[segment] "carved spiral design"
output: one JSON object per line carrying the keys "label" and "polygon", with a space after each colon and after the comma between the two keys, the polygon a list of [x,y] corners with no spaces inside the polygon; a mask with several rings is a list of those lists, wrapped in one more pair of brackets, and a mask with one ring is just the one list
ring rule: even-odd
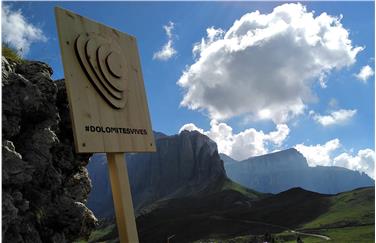
{"label": "carved spiral design", "polygon": [[126,83],[127,63],[122,51],[118,44],[114,41],[109,40],[104,37],[94,33],[83,33],[76,38],[75,47],[76,54],[81,66],[91,83],[108,104],[117,109],[123,109],[126,103],[126,97],[125,93],[126,89]]}

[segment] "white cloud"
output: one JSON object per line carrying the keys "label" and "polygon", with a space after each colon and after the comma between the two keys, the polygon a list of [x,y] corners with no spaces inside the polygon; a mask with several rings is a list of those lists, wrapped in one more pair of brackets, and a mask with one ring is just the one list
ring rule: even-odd
{"label": "white cloud", "polygon": [[276,130],[265,134],[263,131],[258,131],[253,128],[247,129],[238,133],[234,133],[232,127],[231,127],[225,123],[212,120],[210,124],[211,126],[210,131],[205,131],[191,123],[182,126],[179,132],[186,130],[196,130],[206,135],[218,144],[218,152],[226,154],[237,160],[242,160],[253,156],[265,154],[269,152],[268,145],[277,146],[281,146],[282,142],[286,139],[290,131],[286,124],[279,124],[276,126]]}
{"label": "white cloud", "polygon": [[46,41],[47,39],[43,33],[41,29],[28,22],[22,14],[21,10],[13,11],[8,5],[2,4],[2,41],[8,44],[17,50],[20,55],[25,55],[29,52],[30,46],[33,42],[42,41]]}
{"label": "white cloud", "polygon": [[364,83],[366,83],[369,78],[374,75],[374,72],[372,68],[368,65],[364,66],[363,66],[359,72],[359,73],[355,75],[357,79],[361,80]]}
{"label": "white cloud", "polygon": [[218,40],[220,38],[222,38],[225,33],[225,31],[219,28],[220,29],[216,29],[213,27],[206,29],[207,33],[207,35],[209,42],[212,42]]}
{"label": "white cloud", "polygon": [[163,27],[165,31],[168,38],[171,39],[172,39],[172,32],[174,28],[174,23],[170,21],[168,25],[164,25]]}
{"label": "white cloud", "polygon": [[327,142],[323,145],[318,144],[316,145],[311,145],[307,146],[303,144],[299,144],[294,147],[306,157],[307,161],[310,166],[338,166],[367,173],[370,177],[374,178],[374,170],[375,154],[373,150],[368,148],[363,150],[359,150],[356,156],[354,156],[349,153],[343,153],[333,158],[333,152],[334,152],[341,147],[339,139],[334,139]]}
{"label": "white cloud", "polygon": [[307,146],[303,144],[297,144],[295,147],[298,151],[302,153],[307,160],[307,161],[310,166],[315,166],[319,165],[326,166],[330,166],[332,162],[331,157],[332,152],[339,148],[341,146],[340,143],[339,139],[334,139],[327,142],[323,145],[318,144],[316,145],[311,145]]}
{"label": "white cloud", "polygon": [[363,150],[359,150],[357,154],[358,155],[352,156],[353,155],[347,153],[343,153],[334,158],[333,163],[333,165],[348,168],[354,170],[361,171],[367,173],[370,177],[374,178],[374,170],[375,154],[373,150],[369,149],[365,149]]}
{"label": "white cloud", "polygon": [[251,115],[258,119],[272,119],[276,124],[283,123],[292,117],[303,113],[306,103],[316,99],[311,89],[314,82],[326,88],[325,76],[332,70],[348,66],[354,63],[357,55],[363,48],[353,47],[348,32],[341,24],[341,17],[334,17],[324,13],[316,16],[300,4],[285,4],[275,8],[272,13],[262,14],[258,11],[246,14],[236,21],[227,31],[211,28],[207,29],[207,36],[194,46],[195,63],[188,67],[177,82],[185,91],[181,105],[194,110],[206,110],[212,119],[221,120],[238,115]]}
{"label": "white cloud", "polygon": [[163,26],[164,29],[168,38],[168,40],[166,44],[162,47],[162,49],[154,53],[153,58],[154,59],[162,60],[164,61],[168,60],[175,55],[176,55],[177,51],[174,49],[173,44],[173,36],[172,32],[174,28],[174,23],[170,21],[168,25]]}
{"label": "white cloud", "polygon": [[341,109],[339,110],[331,112],[329,115],[321,115],[311,111],[310,114],[313,115],[313,119],[317,122],[323,126],[327,126],[344,123],[349,120],[356,114],[357,110],[349,110]]}
{"label": "white cloud", "polygon": [[198,128],[195,124],[191,123],[189,123],[184,125],[180,128],[179,133],[180,133],[185,130],[188,131],[197,131],[203,134],[204,134],[204,130],[200,128]]}

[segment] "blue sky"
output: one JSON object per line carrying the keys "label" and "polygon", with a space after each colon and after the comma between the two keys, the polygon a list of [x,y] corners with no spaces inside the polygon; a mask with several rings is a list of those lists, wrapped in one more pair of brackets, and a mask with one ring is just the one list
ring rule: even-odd
{"label": "blue sky", "polygon": [[[338,52],[304,48],[289,42],[283,43],[281,36],[297,37],[301,31],[309,31],[308,25],[287,29],[285,35],[277,30],[267,29],[273,36],[236,53],[222,50],[213,51],[216,44],[231,48],[230,44],[225,44],[226,34],[236,21],[246,14],[257,11],[262,15],[271,17],[275,7],[282,6],[283,2],[140,2],[3,2],[7,11],[3,16],[3,41],[8,33],[4,33],[4,19],[18,12],[28,25],[34,26],[44,38],[26,38],[31,49],[24,54],[26,58],[43,61],[52,66],[55,79],[64,78],[57,37],[53,7],[59,6],[137,37],[153,129],[168,134],[176,134],[185,125],[185,129],[199,129],[218,143],[220,151],[238,159],[295,146],[306,156],[311,165],[337,165],[366,172],[373,176],[374,156],[374,74],[374,22],[374,2],[303,2],[304,10],[290,6],[279,11],[286,14],[300,22],[300,17],[292,14],[298,12],[307,17],[311,14],[314,20],[325,11],[333,19],[337,16],[337,29],[346,30],[349,36],[343,36],[341,40],[350,40],[351,44],[344,44]],[[257,53],[269,53],[266,48],[274,48],[272,54],[260,57],[260,70],[250,71],[250,81],[244,77],[249,63],[254,63]],[[154,56],[170,41],[169,49],[175,52],[163,60]],[[290,85],[294,91],[294,82],[309,90],[309,95],[298,90],[292,94],[281,86]],[[276,61],[276,70],[288,70],[278,80],[270,67],[272,61]],[[194,45],[201,42],[204,37],[205,44],[194,58],[192,53]],[[204,70],[213,68],[215,78],[211,80],[211,73],[192,69],[194,64]],[[305,73],[294,70],[294,62],[297,69],[308,66],[316,66]],[[357,77],[361,69],[367,65],[372,69]],[[285,117],[274,115],[290,111],[294,114]],[[209,40],[207,29],[212,27],[213,40]],[[275,20],[267,20],[270,28],[279,18],[276,14]],[[183,72],[187,72],[186,84],[182,84]],[[205,90],[199,92],[192,89],[194,85]],[[297,50],[306,59],[297,59]],[[284,58],[274,57],[280,50]],[[218,95],[207,95],[217,89]],[[320,77],[324,79],[325,85],[320,85]],[[186,97],[189,90],[193,92],[191,97]],[[185,105],[181,103],[185,96],[187,101]],[[255,90],[261,89],[260,98]],[[262,21],[256,15],[254,21]],[[299,98],[302,106],[296,106]],[[300,79],[293,75],[302,75]],[[238,23],[245,23],[245,18]],[[364,49],[357,51],[357,46]],[[263,108],[266,113],[259,113]],[[322,31],[329,31],[322,27]],[[228,77],[224,74],[233,74]]]}

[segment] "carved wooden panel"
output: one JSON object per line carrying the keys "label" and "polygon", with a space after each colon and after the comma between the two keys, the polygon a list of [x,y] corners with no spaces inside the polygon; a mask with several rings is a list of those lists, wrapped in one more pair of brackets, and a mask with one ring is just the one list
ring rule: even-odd
{"label": "carved wooden panel", "polygon": [[95,22],[66,10],[57,7],[55,11],[62,57],[64,68],[65,79],[77,152],[148,152],[155,151],[155,147],[147,103],[136,39],[132,36]]}

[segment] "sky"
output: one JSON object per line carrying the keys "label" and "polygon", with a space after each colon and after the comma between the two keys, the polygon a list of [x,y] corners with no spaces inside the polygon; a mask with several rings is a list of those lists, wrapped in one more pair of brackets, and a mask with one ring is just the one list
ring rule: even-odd
{"label": "sky", "polygon": [[310,166],[340,166],[364,172],[374,178],[375,90],[374,61],[375,29],[374,2],[204,2],[2,2],[2,40],[18,50],[24,58],[48,63],[54,70],[53,79],[64,78],[54,15],[54,7],[59,6],[132,35],[137,38],[153,129],[168,135],[176,134],[183,130],[197,130],[213,139],[217,144],[220,153],[224,153],[237,160],[294,147],[306,157]]}

